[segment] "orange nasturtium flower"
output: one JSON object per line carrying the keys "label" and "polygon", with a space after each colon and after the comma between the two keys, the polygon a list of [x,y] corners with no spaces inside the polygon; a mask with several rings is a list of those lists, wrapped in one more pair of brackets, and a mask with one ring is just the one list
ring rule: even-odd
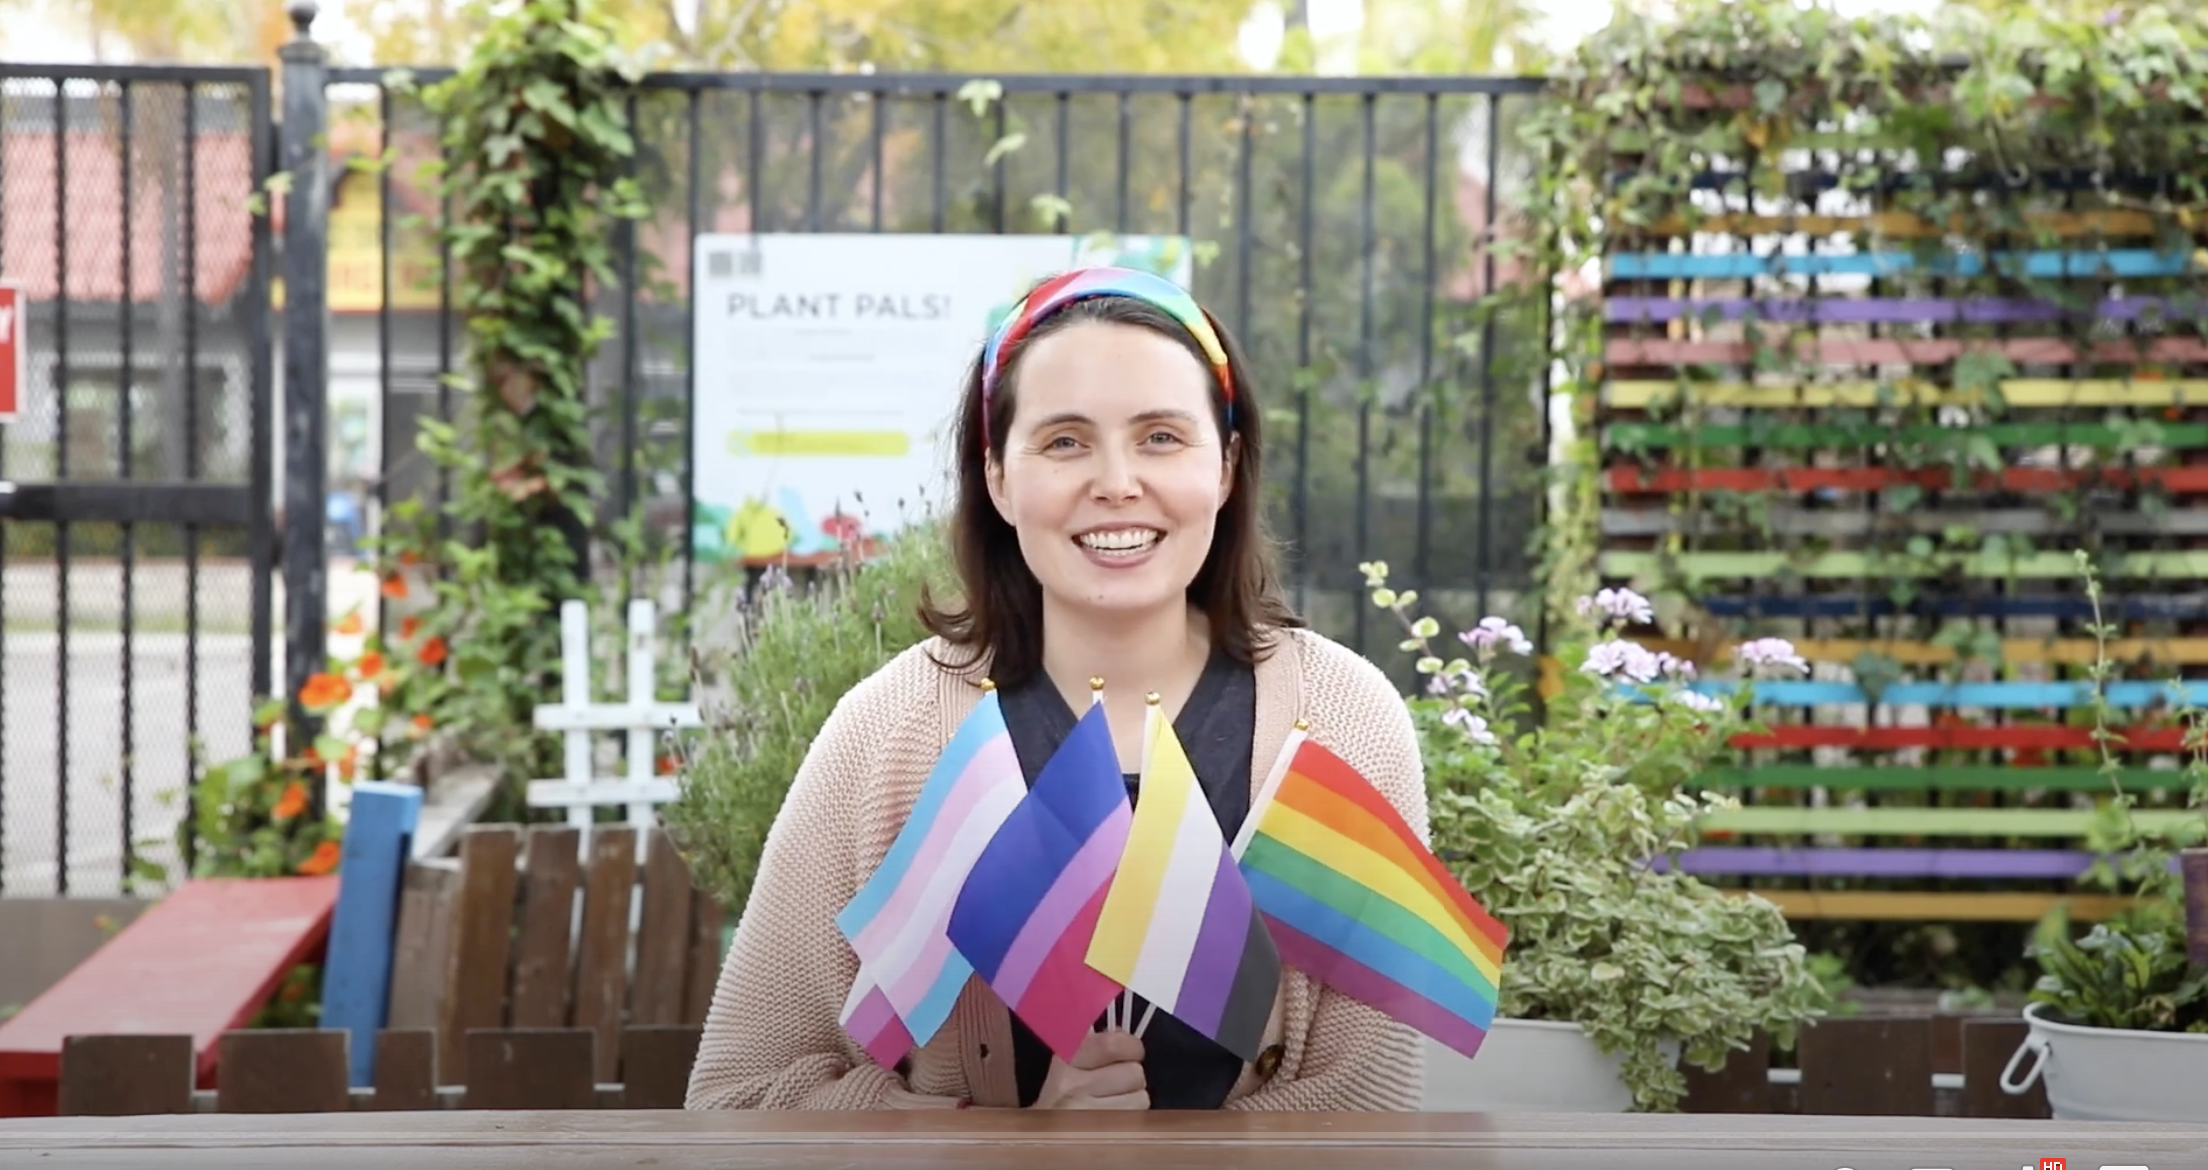
{"label": "orange nasturtium flower", "polygon": [[341,676],[326,672],[318,672],[310,677],[302,687],[299,698],[302,705],[312,711],[321,711],[336,707],[350,697],[352,690],[351,684]]}
{"label": "orange nasturtium flower", "polygon": [[381,591],[384,597],[392,599],[404,599],[409,595],[407,585],[403,576],[394,573],[384,577],[381,586]]}
{"label": "orange nasturtium flower", "polygon": [[432,717],[425,713],[413,715],[410,723],[414,736],[427,736],[434,726]]}
{"label": "orange nasturtium flower", "polygon": [[372,650],[362,653],[356,664],[360,677],[365,680],[374,680],[384,672],[385,660],[381,653]]}
{"label": "orange nasturtium flower", "polygon": [[297,873],[307,876],[318,876],[328,874],[336,868],[341,856],[340,846],[334,841],[323,841],[318,844],[311,856],[298,866]]}
{"label": "orange nasturtium flower", "polygon": [[291,819],[306,811],[308,804],[308,792],[301,783],[295,782],[288,785],[271,811],[271,815],[275,820],[282,821]]}
{"label": "orange nasturtium flower", "polygon": [[448,653],[447,645],[442,637],[432,636],[423,643],[418,651],[418,657],[423,664],[432,667],[438,666],[445,661]]}
{"label": "orange nasturtium flower", "polygon": [[420,622],[418,616],[412,615],[405,615],[401,621],[399,631],[400,640],[411,640],[418,633]]}
{"label": "orange nasturtium flower", "polygon": [[331,632],[343,636],[356,636],[362,633],[364,629],[364,621],[358,609],[349,612],[334,625]]}

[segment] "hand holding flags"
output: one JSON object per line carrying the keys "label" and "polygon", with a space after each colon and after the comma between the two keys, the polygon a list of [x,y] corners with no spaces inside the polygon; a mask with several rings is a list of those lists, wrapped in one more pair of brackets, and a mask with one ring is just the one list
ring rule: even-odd
{"label": "hand holding flags", "polygon": [[1087,955],[1088,964],[1249,1062],[1257,1059],[1279,982],[1279,959],[1180,742],[1151,693],[1147,713],[1141,798]]}
{"label": "hand holding flags", "polygon": [[1254,898],[1283,957],[1308,975],[1473,1058],[1494,1018],[1507,930],[1478,905],[1371,783],[1335,754],[1313,741],[1299,723],[1233,846]]}

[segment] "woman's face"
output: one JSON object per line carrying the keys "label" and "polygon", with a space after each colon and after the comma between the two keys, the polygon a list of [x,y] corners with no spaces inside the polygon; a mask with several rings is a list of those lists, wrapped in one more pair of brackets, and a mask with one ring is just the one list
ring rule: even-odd
{"label": "woman's face", "polygon": [[1017,372],[1017,391],[1003,453],[989,467],[992,502],[1018,535],[1022,553],[1048,600],[1060,605],[1130,614],[1184,603],[1185,593],[1210,552],[1218,512],[1229,497],[1233,454],[1216,425],[1209,372],[1177,341],[1136,325],[1086,321],[1049,334],[1026,348]]}

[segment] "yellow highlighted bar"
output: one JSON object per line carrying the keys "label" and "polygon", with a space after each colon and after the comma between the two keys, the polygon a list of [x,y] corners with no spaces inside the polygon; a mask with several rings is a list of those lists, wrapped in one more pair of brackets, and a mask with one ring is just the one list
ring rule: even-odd
{"label": "yellow highlighted bar", "polygon": [[2111,895],[2008,892],[1823,891],[1794,889],[1724,890],[1734,896],[1756,896],[1772,902],[1790,919],[1918,921],[2037,921],[2060,904],[2072,918],[2088,922],[2109,918],[2132,903],[2131,899]]}
{"label": "yellow highlighted bar", "polygon": [[729,434],[726,448],[731,455],[773,457],[901,457],[910,453],[913,437],[902,431],[736,431]]}
{"label": "yellow highlighted bar", "polygon": [[[1849,406],[1872,407],[1890,404],[1971,405],[1983,400],[1978,391],[1954,389],[1919,380],[1901,380],[1885,384],[1861,381],[1772,387],[1737,382],[1688,384],[1695,401],[1703,405],[1772,408]],[[1999,383],[2000,398],[2010,407],[2118,406],[2163,406],[2179,404],[2208,404],[2208,379],[2011,379]],[[1675,400],[1683,387],[1674,381],[1622,380],[1608,383],[1603,394],[1608,405],[1619,409],[1641,409]]]}
{"label": "yellow highlighted bar", "polygon": [[[1959,654],[1955,647],[1922,642],[1839,640],[1796,640],[1796,651],[1807,660],[1847,664],[1866,654],[1887,658],[1908,665],[1936,665],[1954,662]],[[2149,661],[2176,664],[2208,664],[2208,638],[2112,639],[2106,650],[2113,662]],[[2001,644],[2001,659],[2008,664],[2051,663],[2090,664],[2096,660],[2099,647],[2090,639],[2005,639]],[[1693,660],[1723,664],[1731,659],[1733,646],[1724,643],[1708,649],[1685,639],[1638,639],[1643,646]]]}

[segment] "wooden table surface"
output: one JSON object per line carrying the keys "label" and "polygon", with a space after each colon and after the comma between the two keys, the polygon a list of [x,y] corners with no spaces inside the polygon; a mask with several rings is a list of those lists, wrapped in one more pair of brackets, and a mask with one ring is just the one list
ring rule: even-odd
{"label": "wooden table surface", "polygon": [[1677,1170],[2036,1170],[2042,1158],[2066,1158],[2066,1170],[2145,1166],[2155,1170],[2208,1170],[2208,1126],[1866,1117],[1366,1114],[1030,1114],[990,1111],[840,1114],[690,1113],[676,1111],[428,1112],[303,1115],[222,1114],[0,1121],[0,1167],[394,1170],[656,1166],[857,1170],[861,1167],[1110,1170]]}

